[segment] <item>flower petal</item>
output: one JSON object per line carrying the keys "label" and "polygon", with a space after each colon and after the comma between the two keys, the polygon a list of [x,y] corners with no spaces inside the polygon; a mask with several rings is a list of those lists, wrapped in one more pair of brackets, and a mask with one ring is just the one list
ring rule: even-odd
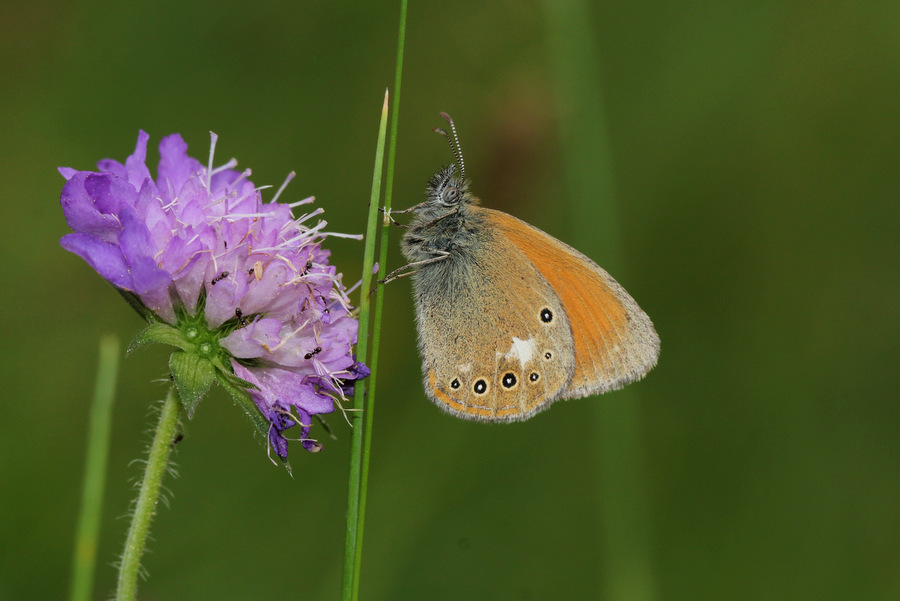
{"label": "flower petal", "polygon": [[92,234],[78,233],[64,235],[60,242],[63,248],[78,255],[96,270],[98,274],[118,288],[134,291],[134,289],[128,267],[119,247],[115,244],[101,240]]}
{"label": "flower petal", "polygon": [[99,210],[85,186],[86,180],[95,174],[88,172],[78,172],[69,178],[64,186],[60,199],[66,221],[70,228],[77,232],[92,234],[110,241],[114,240],[121,226],[116,215]]}
{"label": "flower petal", "polygon": [[220,341],[221,345],[238,358],[246,359],[261,358],[269,356],[274,348],[281,343],[280,333],[283,325],[279,319],[269,318],[262,318],[253,321],[246,326],[235,331]]}

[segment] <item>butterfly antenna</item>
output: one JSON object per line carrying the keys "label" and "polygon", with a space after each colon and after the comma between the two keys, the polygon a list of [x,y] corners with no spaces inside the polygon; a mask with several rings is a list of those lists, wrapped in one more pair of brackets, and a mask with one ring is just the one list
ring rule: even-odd
{"label": "butterfly antenna", "polygon": [[440,112],[441,117],[449,123],[452,133],[452,137],[444,130],[440,128],[435,128],[434,131],[441,134],[447,139],[459,167],[461,181],[465,176],[465,170],[463,157],[455,125],[451,117],[446,112]]}

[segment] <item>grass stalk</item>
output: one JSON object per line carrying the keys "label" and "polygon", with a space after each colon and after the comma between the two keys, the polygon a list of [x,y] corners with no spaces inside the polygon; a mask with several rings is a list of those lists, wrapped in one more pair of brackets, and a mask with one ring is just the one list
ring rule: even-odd
{"label": "grass stalk", "polygon": [[95,389],[90,411],[88,437],[81,505],[74,548],[70,601],[88,601],[91,597],[96,564],[97,544],[99,534],[107,467],[112,414],[119,361],[119,343],[117,338],[107,334],[101,339]]}

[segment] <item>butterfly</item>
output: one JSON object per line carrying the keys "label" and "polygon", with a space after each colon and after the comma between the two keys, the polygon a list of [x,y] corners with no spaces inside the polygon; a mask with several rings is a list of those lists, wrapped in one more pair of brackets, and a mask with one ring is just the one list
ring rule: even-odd
{"label": "butterfly", "polygon": [[529,224],[503,212],[482,207],[478,198],[471,195],[455,125],[447,113],[440,113],[451,127],[452,136],[442,129],[434,129],[448,140],[456,161],[433,175],[427,187],[425,201],[399,213],[414,213],[402,240],[401,250],[409,263],[386,277],[385,282],[412,274],[424,385],[427,396],[442,409],[462,419],[503,422],[525,420],[558,400],[583,397],[614,390],[643,377],[656,364],[661,343],[650,319],[625,290],[609,274],[584,254]]}

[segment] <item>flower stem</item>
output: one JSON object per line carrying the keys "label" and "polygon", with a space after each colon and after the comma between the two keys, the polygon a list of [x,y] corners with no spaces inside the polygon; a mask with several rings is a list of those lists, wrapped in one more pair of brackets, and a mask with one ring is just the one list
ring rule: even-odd
{"label": "flower stem", "polygon": [[131,601],[135,599],[140,564],[151,522],[155,512],[163,476],[166,470],[179,417],[180,403],[174,387],[172,385],[164,402],[149,453],[145,471],[138,498],[134,510],[121,562],[116,597],[117,601]]}
{"label": "flower stem", "polygon": [[101,338],[96,383],[91,406],[81,508],[75,544],[70,595],[71,601],[87,601],[91,596],[96,561],[97,543],[99,531],[109,445],[111,416],[114,401],[118,367],[119,343],[115,336],[107,335]]}

